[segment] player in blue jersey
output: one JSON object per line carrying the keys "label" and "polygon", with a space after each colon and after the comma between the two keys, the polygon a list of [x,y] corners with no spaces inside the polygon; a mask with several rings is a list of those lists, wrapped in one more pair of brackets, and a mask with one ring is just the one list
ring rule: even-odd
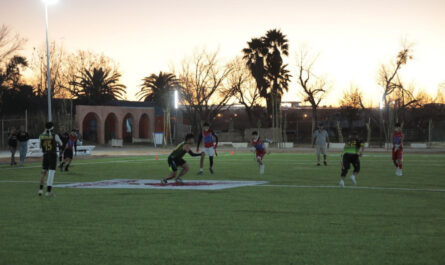
{"label": "player in blue jersey", "polygon": [[266,148],[264,142],[261,140],[259,135],[258,132],[254,131],[252,134],[251,143],[255,150],[254,149],[255,155],[255,159],[257,162],[259,166],[260,170],[260,174],[264,174],[264,167],[263,158],[266,153]]}

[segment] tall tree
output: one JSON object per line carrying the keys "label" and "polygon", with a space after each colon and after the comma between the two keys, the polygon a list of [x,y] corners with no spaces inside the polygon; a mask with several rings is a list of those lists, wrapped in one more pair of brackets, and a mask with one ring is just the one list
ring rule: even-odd
{"label": "tall tree", "polygon": [[0,114],[4,114],[4,109],[13,110],[17,110],[17,106],[22,105],[17,103],[17,99],[21,100],[27,98],[28,96],[24,98],[19,98],[15,96],[19,94],[21,89],[22,85],[20,81],[22,76],[21,73],[21,68],[27,67],[28,64],[25,58],[20,56],[13,56],[9,61],[4,68],[0,66]]}
{"label": "tall tree", "polygon": [[239,57],[236,57],[231,63],[231,67],[233,70],[228,77],[229,85],[233,88],[234,92],[234,96],[239,104],[243,105],[245,109],[248,116],[249,122],[251,127],[255,127],[256,125],[254,122],[254,109],[259,107],[261,102],[261,97],[260,92],[258,87],[255,83],[255,80],[246,65],[246,61]]}
{"label": "tall tree", "polygon": [[248,67],[256,81],[261,97],[266,98],[268,112],[272,117],[272,127],[277,128],[281,127],[281,113],[280,109],[282,96],[288,89],[288,85],[291,76],[287,68],[287,64],[284,65],[283,56],[288,56],[288,39],[280,30],[274,29],[268,31],[264,37],[251,39],[248,43],[248,47],[243,50],[245,60]]}
{"label": "tall tree", "polygon": [[4,66],[11,58],[11,57],[15,56],[17,52],[21,49],[26,41],[24,38],[20,37],[20,35],[18,34],[12,34],[10,28],[4,25],[3,24],[0,28],[0,66]]}
{"label": "tall tree", "polygon": [[141,90],[135,95],[141,100],[152,102],[160,106],[163,110],[164,121],[163,124],[164,145],[167,144],[167,135],[170,139],[170,143],[172,142],[171,133],[171,127],[170,110],[172,105],[173,99],[173,93],[174,89],[179,89],[179,82],[175,75],[171,73],[165,73],[161,72],[157,75],[153,74],[142,79]]}
{"label": "tall tree", "polygon": [[309,102],[311,106],[312,110],[312,131],[314,131],[318,120],[317,110],[322,100],[326,98],[328,92],[330,87],[328,83],[324,77],[318,76],[313,73],[313,65],[315,64],[317,57],[315,56],[311,56],[307,50],[302,47],[297,55],[297,81],[299,85],[302,89],[302,94],[305,102]]}
{"label": "tall tree", "polygon": [[181,86],[181,100],[184,104],[186,108],[188,116],[192,125],[192,130],[196,133],[200,130],[201,122],[208,121],[212,121],[221,110],[229,104],[229,100],[232,98],[234,93],[233,88],[227,85],[227,79],[232,71],[230,64],[225,65],[221,63],[218,57],[218,52],[209,52],[202,50],[196,52],[190,57],[185,58],[182,62],[177,75],[179,78]]}
{"label": "tall tree", "polygon": [[377,83],[383,88],[382,97],[383,111],[381,117],[382,124],[381,125],[381,129],[384,134],[385,141],[389,143],[391,133],[395,120],[398,120],[398,116],[394,112],[391,106],[391,103],[401,99],[399,97],[411,94],[402,83],[399,73],[403,66],[405,66],[409,60],[413,59],[413,51],[410,45],[404,42],[401,49],[394,60],[389,63],[381,65],[378,74]]}
{"label": "tall tree", "polygon": [[121,73],[113,73],[109,70],[105,70],[102,68],[93,68],[92,70],[84,69],[77,78],[73,85],[74,89],[70,91],[74,97],[76,97],[79,101],[91,104],[102,104],[112,100],[123,99],[126,93],[126,86],[120,83]]}

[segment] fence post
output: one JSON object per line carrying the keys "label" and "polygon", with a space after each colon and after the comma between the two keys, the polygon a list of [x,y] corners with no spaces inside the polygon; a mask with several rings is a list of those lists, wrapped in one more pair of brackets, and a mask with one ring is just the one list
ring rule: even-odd
{"label": "fence post", "polygon": [[2,134],[1,132],[2,138],[2,147],[6,146],[4,144],[4,122],[3,118],[1,124]]}
{"label": "fence post", "polygon": [[26,108],[25,113],[25,130],[27,133],[28,129],[28,113]]}
{"label": "fence post", "polygon": [[432,120],[430,117],[428,124],[428,147],[431,148],[432,134]]}

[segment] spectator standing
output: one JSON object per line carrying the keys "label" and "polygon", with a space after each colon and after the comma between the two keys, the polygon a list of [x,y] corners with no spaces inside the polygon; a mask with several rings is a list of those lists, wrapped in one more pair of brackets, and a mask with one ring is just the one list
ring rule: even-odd
{"label": "spectator standing", "polygon": [[316,150],[317,160],[317,166],[320,166],[320,157],[322,153],[323,155],[324,161],[324,165],[327,166],[327,148],[329,148],[329,139],[327,131],[324,129],[322,124],[318,124],[318,129],[314,132],[313,139],[313,148],[314,146]]}
{"label": "spectator standing", "polygon": [[28,141],[30,137],[29,136],[28,132],[26,132],[25,127],[22,125],[17,135],[18,140],[20,149],[19,148],[20,156],[20,165],[22,165],[23,167],[26,158],[28,147]]}
{"label": "spectator standing", "polygon": [[8,146],[11,153],[11,166],[13,166],[17,164],[15,161],[15,155],[18,143],[18,139],[15,127],[10,128],[10,132],[8,138]]}

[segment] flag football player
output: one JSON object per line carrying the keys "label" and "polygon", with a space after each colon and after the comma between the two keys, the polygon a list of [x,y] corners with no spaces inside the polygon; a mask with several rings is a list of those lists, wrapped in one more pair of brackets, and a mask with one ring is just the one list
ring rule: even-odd
{"label": "flag football player", "polygon": [[261,140],[259,135],[258,132],[254,131],[252,134],[251,143],[254,148],[255,155],[255,159],[259,166],[260,170],[260,174],[264,174],[264,167],[263,158],[266,153],[266,149],[263,141]]}
{"label": "flag football player", "polygon": [[[176,183],[182,184],[182,177],[188,172],[190,168],[186,161],[182,157],[187,153],[192,156],[199,156],[203,155],[199,153],[195,153],[191,150],[194,140],[194,134],[187,134],[184,142],[180,143],[172,152],[168,157],[168,163],[171,173],[165,178],[161,180],[161,184],[167,184],[169,180],[175,178]],[[180,173],[177,176],[178,167],[182,168]]]}
{"label": "flag football player", "polygon": [[215,133],[211,130],[210,129],[209,122],[208,124],[207,122],[203,124],[203,130],[199,137],[197,144],[196,150],[199,154],[199,147],[202,140],[204,145],[204,146],[200,162],[200,168],[199,175],[203,174],[203,167],[205,156],[206,154],[209,158],[209,170],[212,175],[214,173],[213,168],[214,161],[214,157],[216,153],[216,149],[218,144],[218,138]]}
{"label": "flag football player", "polygon": [[360,171],[360,159],[358,159],[362,156],[364,149],[364,145],[363,141],[358,138],[358,134],[354,130],[350,135],[344,146],[344,151],[342,155],[342,160],[341,164],[342,168],[341,173],[340,187],[345,187],[344,180],[350,168],[352,163],[353,169],[353,173],[349,176],[355,186],[357,184],[356,179],[357,176]]}
{"label": "flag football player", "polygon": [[55,171],[57,164],[57,145],[63,145],[58,135],[53,132],[54,126],[52,122],[48,122],[45,126],[45,130],[40,136],[40,144],[44,155],[43,156],[42,171],[41,175],[40,186],[38,194],[40,197],[43,193],[43,189],[45,180],[45,177],[48,173],[47,182],[47,189],[46,196],[50,197],[53,196],[52,187],[54,179]]}
{"label": "flag football player", "polygon": [[393,139],[392,158],[393,162],[396,168],[396,175],[398,176],[402,176],[402,172],[403,152],[403,135],[400,123],[396,123],[393,135]]}
{"label": "flag football player", "polygon": [[68,171],[70,165],[73,158],[73,148],[75,153],[77,153],[77,135],[75,130],[72,130],[70,134],[69,135],[68,139],[64,145],[63,149],[64,151],[63,158],[64,158],[63,162],[59,165],[60,170],[63,171],[65,165],[65,171]]}

